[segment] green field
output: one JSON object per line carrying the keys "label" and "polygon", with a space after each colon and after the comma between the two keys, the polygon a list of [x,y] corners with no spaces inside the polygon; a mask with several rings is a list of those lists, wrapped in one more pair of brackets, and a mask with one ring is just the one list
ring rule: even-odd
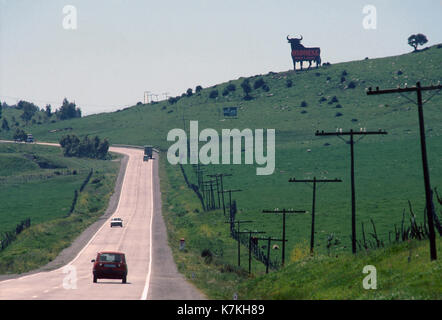
{"label": "green field", "polygon": [[[14,242],[0,252],[0,273],[10,273],[27,271],[46,263],[55,258],[59,251],[69,245],[76,235],[103,213],[107,206],[107,201],[113,190],[114,183],[119,166],[119,162],[72,158],[64,157],[60,148],[30,144],[13,144],[0,143],[0,183],[2,190],[0,194],[0,235],[6,232],[15,230],[16,225],[27,218],[31,218],[31,227],[20,234]],[[79,190],[92,168],[94,172],[88,184],[78,198],[74,212],[68,217],[74,197],[75,190]]]}
{"label": "green field", "polygon": [[[58,141],[63,134],[97,135],[114,143],[140,145],[151,144],[165,152],[172,143],[166,140],[168,131],[175,128],[189,128],[189,120],[198,120],[200,129],[213,128],[220,134],[222,129],[253,129],[265,128],[276,129],[276,171],[270,176],[257,176],[253,165],[210,165],[205,167],[206,173],[230,173],[234,176],[225,179],[225,188],[243,189],[233,197],[237,200],[239,212],[237,218],[255,220],[246,228],[265,231],[268,236],[281,237],[281,216],[262,215],[262,209],[287,208],[311,210],[312,189],[309,185],[288,183],[289,178],[340,178],[344,182],[321,186],[317,192],[315,249],[318,255],[327,254],[327,239],[332,233],[339,242],[331,248],[332,252],[346,255],[350,250],[351,220],[350,181],[350,146],[338,138],[315,137],[316,130],[334,131],[338,128],[348,129],[387,130],[388,136],[369,136],[357,142],[355,147],[356,177],[357,234],[360,241],[363,222],[367,236],[372,232],[371,219],[375,222],[377,234],[387,245],[390,231],[401,224],[405,209],[405,222],[409,223],[409,200],[420,224],[423,220],[425,200],[420,153],[417,106],[408,99],[415,100],[415,94],[399,95],[366,96],[365,89],[369,87],[391,88],[415,85],[419,80],[423,86],[441,81],[442,49],[434,46],[426,50],[398,56],[341,63],[301,72],[273,72],[248,78],[252,88],[256,80],[263,79],[270,90],[255,89],[251,92],[252,100],[245,101],[241,85],[243,77],[194,93],[191,97],[183,96],[174,105],[166,101],[130,107],[116,112],[93,115],[78,119],[30,125],[24,128],[40,141]],[[168,165],[164,153],[162,159],[163,170],[173,177],[163,191],[163,195],[173,197],[162,202],[173,201],[169,224],[171,237],[181,237],[171,228],[185,222],[187,215],[191,224],[177,229],[188,233],[189,240],[200,241],[195,247],[195,252],[201,253],[205,245],[218,252],[225,244],[221,260],[228,264],[235,265],[235,245],[228,236],[228,226],[215,219],[212,215],[219,215],[220,211],[207,213],[207,221],[198,216],[198,200],[194,194],[188,193],[182,198],[171,189],[182,191],[184,181],[178,168]],[[441,95],[433,92],[424,94],[424,99],[430,99],[424,106],[428,156],[432,187],[442,189],[442,130]],[[310,214],[287,217],[288,255],[310,239]],[[239,110],[237,119],[223,119],[222,107],[237,106]],[[190,257],[181,269],[190,278],[192,267],[205,269],[205,265],[192,266]],[[185,170],[191,182],[197,184],[192,166],[186,164]],[[207,242],[208,237],[199,238],[205,233],[222,240],[222,244]],[[224,89],[232,83],[237,89],[223,96]],[[8,132],[2,131],[0,137],[11,139],[13,128]],[[218,90],[218,97],[214,99],[208,97],[213,90]],[[15,111],[6,109],[3,116],[7,118]],[[253,272],[263,273],[262,265]],[[289,79],[293,86],[286,86]]]}

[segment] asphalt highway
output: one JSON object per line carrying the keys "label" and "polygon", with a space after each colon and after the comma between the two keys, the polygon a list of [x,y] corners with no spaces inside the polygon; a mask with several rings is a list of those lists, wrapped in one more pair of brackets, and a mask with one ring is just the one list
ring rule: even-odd
{"label": "asphalt highway", "polygon": [[[158,171],[158,159],[143,161],[143,150],[139,149],[122,147],[111,147],[110,151],[120,153],[128,157],[127,164],[116,209],[104,222],[70,262],[54,270],[35,273],[5,280],[0,282],[0,300],[12,299],[17,300],[23,299],[54,300],[130,300],[147,299],[170,300],[205,299],[205,295],[200,292],[177,271],[167,239],[167,234],[161,211]],[[125,253],[128,267],[127,284],[122,284],[121,280],[99,279],[97,283],[92,283],[92,262],[98,251],[117,251]],[[113,216],[123,219],[123,227],[110,227],[110,220]]]}

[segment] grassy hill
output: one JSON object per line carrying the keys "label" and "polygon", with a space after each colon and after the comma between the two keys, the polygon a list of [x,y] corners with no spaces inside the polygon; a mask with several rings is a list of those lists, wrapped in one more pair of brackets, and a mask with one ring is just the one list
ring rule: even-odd
{"label": "grassy hill", "polygon": [[[427,86],[441,80],[442,50],[438,45],[419,52],[390,57],[341,63],[301,72],[289,71],[248,77],[252,89],[259,80],[267,84],[251,91],[252,100],[245,100],[241,85],[245,78],[241,78],[207,88],[190,96],[182,96],[174,105],[166,101],[135,106],[114,112],[88,116],[80,119],[50,122],[26,126],[25,130],[41,141],[58,141],[63,134],[97,135],[114,143],[143,145],[151,143],[164,152],[171,145],[166,139],[168,131],[175,128],[189,128],[189,120],[198,120],[200,130],[213,127],[219,134],[222,129],[267,128],[276,129],[276,170],[271,176],[257,176],[253,165],[210,165],[205,168],[207,173],[230,173],[234,176],[225,179],[225,189],[231,188],[244,190],[234,195],[239,207],[238,219],[248,219],[256,221],[247,228],[265,231],[269,235],[281,237],[281,217],[261,214],[262,209],[282,208],[311,209],[312,189],[306,185],[288,183],[289,178],[342,178],[342,183],[323,186],[318,190],[316,212],[316,249],[319,254],[326,253],[327,238],[332,235],[338,240],[331,250],[336,253],[347,253],[350,249],[350,176],[349,145],[337,138],[314,137],[315,130],[334,131],[338,128],[349,129],[386,130],[389,135],[366,137],[356,144],[357,233],[360,240],[363,221],[368,238],[371,231],[371,218],[375,223],[378,235],[386,244],[395,226],[400,226],[405,208],[405,218],[408,223],[408,199],[419,221],[423,221],[424,199],[417,112],[416,106],[406,98],[416,100],[413,94],[405,96],[398,95],[366,96],[365,89],[369,87],[393,88],[399,85],[414,85],[418,81]],[[434,93],[425,93],[424,99],[432,98],[424,106],[429,161],[432,187],[442,186],[442,131],[441,94],[432,97]],[[310,237],[310,216],[307,214],[287,217],[288,253],[293,252]],[[175,201],[173,207],[182,209],[181,216],[169,215],[171,220],[182,221],[182,216],[196,209],[187,209],[187,197],[180,202]],[[222,114],[222,107],[239,106],[238,118],[226,120]],[[207,222],[203,228],[206,234],[228,233],[228,225],[216,227]],[[196,175],[188,164],[184,169],[192,183],[196,183]],[[183,188],[183,180],[171,181],[169,188]],[[176,177],[179,168],[168,166],[169,177]],[[219,244],[209,241],[209,249],[218,252]],[[12,127],[10,132],[1,131],[0,138],[12,137]],[[210,98],[214,89],[218,92],[217,98]],[[226,91],[226,87],[234,85],[235,90]],[[185,228],[191,240],[194,233]],[[4,110],[4,117],[8,118],[10,110]],[[226,254],[226,259],[234,259],[233,252],[231,257]],[[169,189],[162,189],[167,196]],[[163,153],[162,162],[166,161]]]}
{"label": "grassy hill", "polygon": [[[411,201],[416,212],[423,213],[424,203],[422,175],[416,106],[401,95],[366,96],[366,87],[388,88],[414,84],[420,80],[424,86],[439,81],[441,77],[442,49],[435,46],[423,51],[385,58],[342,63],[301,72],[270,73],[249,78],[251,88],[261,78],[270,90],[265,91],[262,87],[251,92],[252,100],[245,101],[241,85],[243,78],[203,89],[200,93],[182,97],[173,105],[167,102],[136,106],[115,112],[88,116],[84,118],[30,126],[25,129],[39,140],[56,142],[63,134],[96,135],[109,139],[111,143],[152,144],[165,151],[172,144],[166,141],[167,133],[174,128],[189,128],[189,120],[198,120],[200,130],[211,127],[220,133],[222,128],[276,128],[276,169],[272,176],[256,176],[254,166],[227,165],[209,166],[205,171],[233,173],[233,177],[226,180],[226,187],[245,190],[235,195],[243,218],[257,220],[256,227],[275,234],[279,233],[280,217],[263,216],[259,212],[266,208],[283,207],[311,209],[311,190],[308,186],[286,183],[290,177],[304,178],[323,177],[343,179],[344,183],[321,187],[318,193],[317,221],[318,245],[323,247],[328,235],[334,233],[340,240],[343,248],[348,246],[350,221],[349,146],[337,138],[314,137],[315,130],[333,131],[337,128],[376,130],[380,128],[388,132],[387,136],[365,138],[355,146],[358,225],[365,220],[367,226],[371,217],[375,222],[379,232],[386,240],[390,231],[401,222],[403,209],[408,207],[407,200]],[[425,113],[429,161],[433,186],[442,186],[441,163],[441,95],[435,95],[425,106]],[[308,238],[309,217],[305,215],[289,218],[288,231],[299,239]],[[227,106],[239,106],[238,119],[223,119],[222,108]],[[224,96],[223,92],[228,85],[234,85],[237,89]],[[212,90],[218,90],[218,96],[215,100],[209,97]],[[11,133],[0,132],[5,138],[10,137]],[[291,81],[292,87],[287,87],[287,81]],[[411,93],[408,98],[416,100]],[[189,169],[189,176],[195,181]]]}

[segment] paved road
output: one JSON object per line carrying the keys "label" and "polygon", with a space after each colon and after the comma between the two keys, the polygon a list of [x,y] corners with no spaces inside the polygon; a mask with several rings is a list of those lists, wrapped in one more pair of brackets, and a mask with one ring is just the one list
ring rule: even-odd
{"label": "paved road", "polygon": [[[70,300],[79,299],[83,300],[98,299],[132,300],[137,299],[205,299],[205,296],[192,285],[177,271],[167,240],[167,234],[161,212],[158,172],[158,164],[156,160],[143,162],[143,150],[133,148],[111,147],[109,151],[121,153],[128,156],[128,160],[117,207],[115,211],[92,236],[88,242],[69,263],[55,270],[32,274],[0,282],[0,299],[45,299],[56,300],[65,299]],[[120,280],[99,279],[97,284],[92,282],[92,265],[91,260],[96,258],[96,252],[105,250],[120,251],[125,253],[129,271],[126,284],[122,284]],[[109,219],[113,217],[123,218],[124,228],[110,227]]]}

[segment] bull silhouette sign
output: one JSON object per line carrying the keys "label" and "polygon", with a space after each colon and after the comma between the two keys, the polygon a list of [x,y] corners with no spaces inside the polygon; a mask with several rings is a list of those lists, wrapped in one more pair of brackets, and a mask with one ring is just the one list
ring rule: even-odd
{"label": "bull silhouette sign", "polygon": [[294,70],[296,70],[296,63],[299,62],[301,71],[303,68],[303,63],[308,61],[309,65],[308,67],[309,69],[314,61],[318,68],[321,64],[320,51],[320,47],[308,48],[304,47],[301,43],[303,39],[302,34],[300,38],[290,38],[287,35],[287,39],[291,46],[291,54],[294,66]]}

